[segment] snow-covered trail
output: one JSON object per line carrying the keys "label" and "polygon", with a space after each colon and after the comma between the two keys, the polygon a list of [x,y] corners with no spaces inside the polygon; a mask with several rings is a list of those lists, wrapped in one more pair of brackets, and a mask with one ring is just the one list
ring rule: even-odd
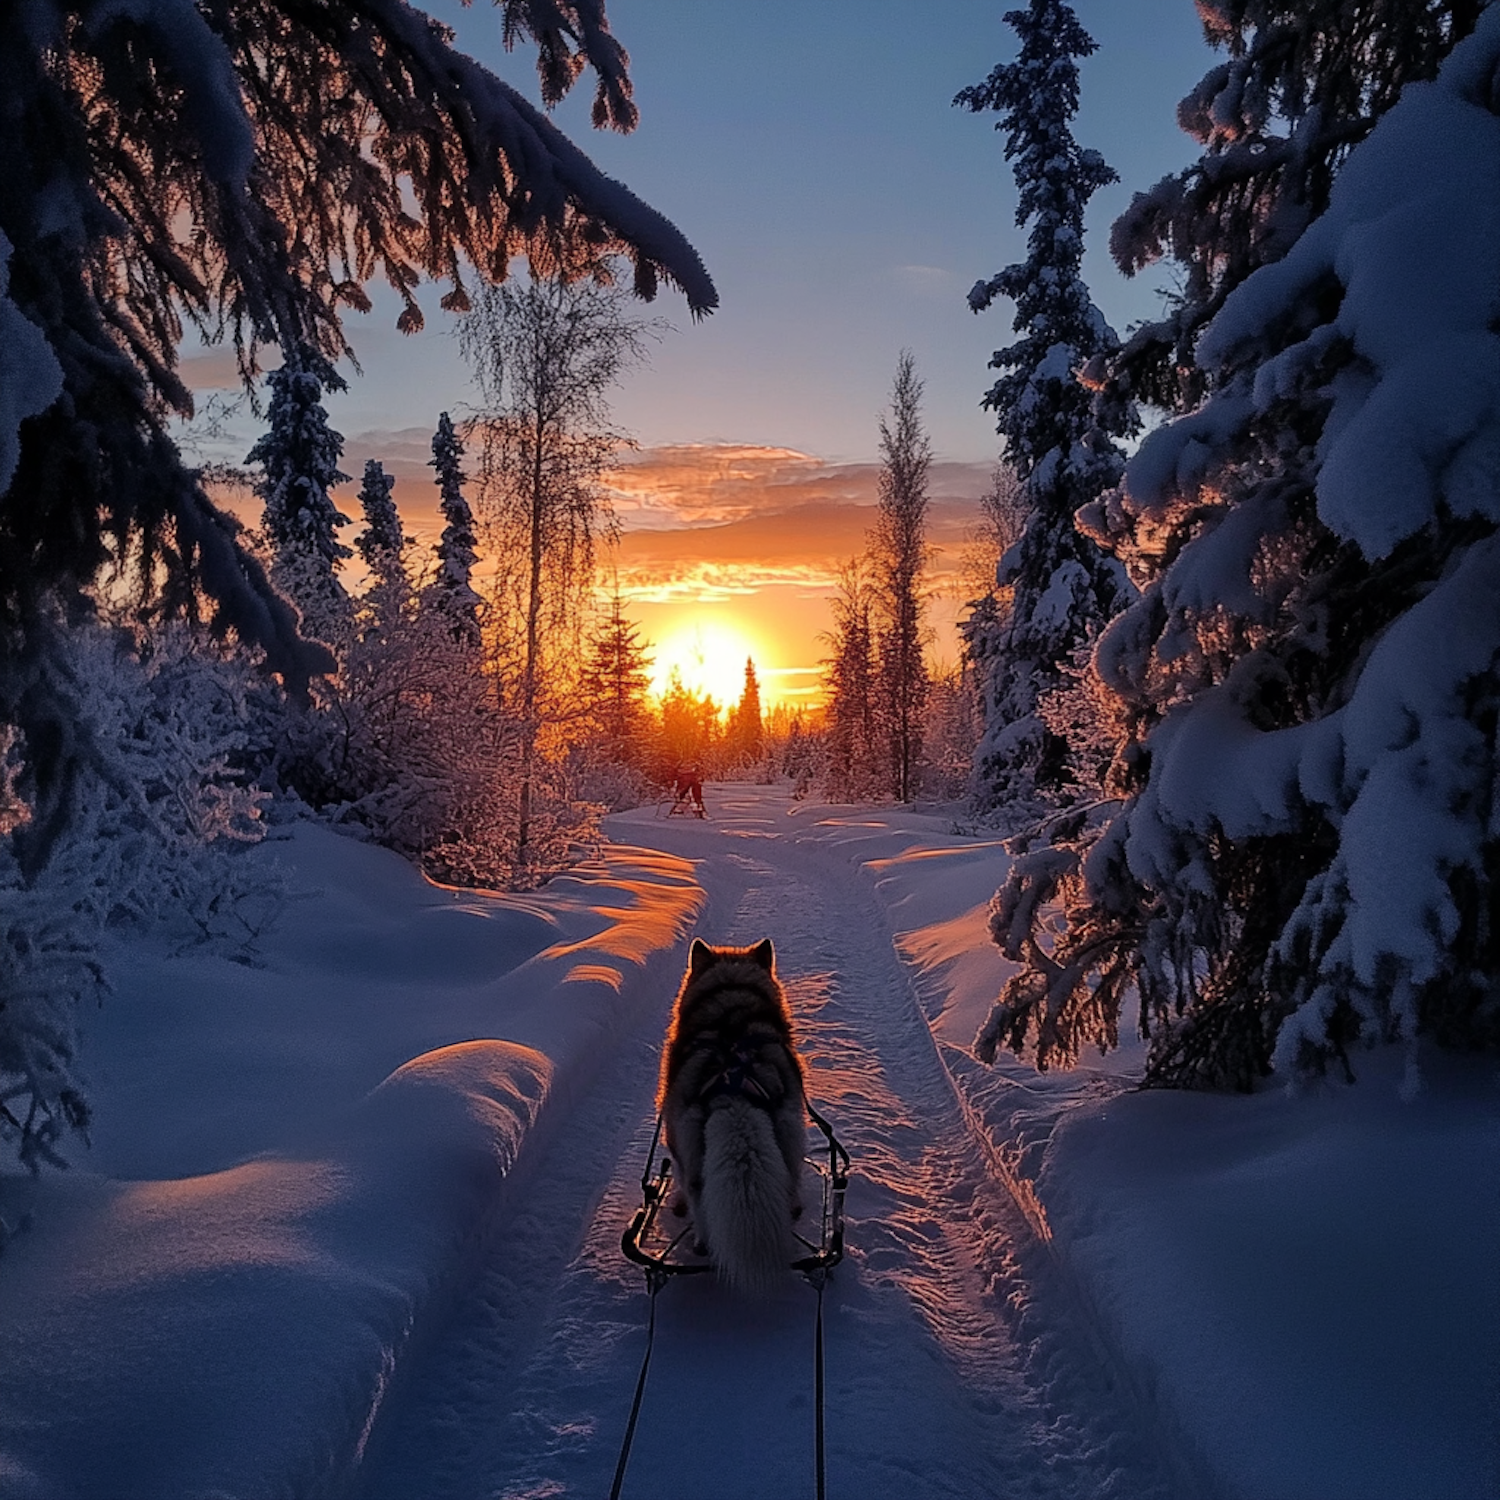
{"label": "snow-covered trail", "polygon": [[[1127,1403],[1115,1391],[1082,1323],[1048,1275],[1049,1265],[969,1130],[872,890],[844,861],[798,836],[781,797],[744,790],[716,807],[713,822],[635,819],[631,839],[696,859],[709,902],[698,931],[712,942],[747,942],[772,935],[811,1069],[812,1094],[852,1154],[847,1257],[826,1291],[827,1471],[831,1497],[1165,1496],[1171,1490]],[[671,997],[665,994],[534,1153],[475,1293],[387,1402],[365,1462],[365,1500],[607,1495],[645,1338],[647,1299],[642,1277],[619,1256],[619,1232],[639,1198],[638,1179],[650,1135],[657,1052]],[[669,1283],[658,1300],[656,1349],[624,1494],[661,1500],[812,1495],[814,1292],[792,1276],[772,1304],[743,1303],[705,1277]]]}

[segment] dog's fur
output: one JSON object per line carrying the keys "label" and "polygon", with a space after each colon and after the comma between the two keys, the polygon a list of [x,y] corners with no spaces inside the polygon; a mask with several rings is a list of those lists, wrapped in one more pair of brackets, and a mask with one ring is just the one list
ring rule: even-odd
{"label": "dog's fur", "polygon": [[765,1293],[783,1275],[795,1253],[791,1222],[800,1211],[800,1174],[806,1147],[804,1076],[795,1048],[790,1011],[774,970],[774,951],[770,938],[748,948],[713,947],[695,938],[664,1048],[658,1096],[669,1154],[698,1239],[719,1274],[735,1289]]}

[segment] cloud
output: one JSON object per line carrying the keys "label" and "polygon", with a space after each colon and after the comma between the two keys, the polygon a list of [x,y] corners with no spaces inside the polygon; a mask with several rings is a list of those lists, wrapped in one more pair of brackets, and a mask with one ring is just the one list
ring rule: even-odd
{"label": "cloud", "polygon": [[188,356],[180,360],[178,370],[179,375],[188,388],[197,392],[218,390],[237,389],[242,385],[236,354],[233,349],[220,346],[202,353]]}
{"label": "cloud", "polygon": [[[876,505],[879,467],[876,463],[836,463],[785,447],[706,443],[660,446],[629,454],[606,475],[605,485],[622,537],[622,556],[686,558],[702,554],[737,562],[842,558],[860,551]],[[431,462],[431,431],[425,427],[361,431],[345,439],[343,467],[355,480],[339,493],[352,506],[365,459],[379,459],[395,480],[395,497],[410,532],[427,539],[441,529]],[[941,545],[956,515],[972,517],[989,479],[989,465],[936,461],[931,469],[929,535]],[[472,480],[467,490],[472,504],[478,499]],[[477,467],[471,444],[468,472]]]}
{"label": "cloud", "polygon": [[836,585],[836,570],[816,565],[728,565],[710,560],[669,566],[636,565],[621,567],[619,580],[622,597],[632,601],[657,604],[678,603],[716,603],[733,599],[754,597],[771,588],[793,588],[800,597],[822,597]]}
{"label": "cloud", "polygon": [[715,525],[816,502],[870,503],[874,498],[874,467],[869,465],[835,465],[792,449],[724,444],[683,444],[646,449],[625,459],[608,475],[608,485],[620,525],[631,530]]}
{"label": "cloud", "polygon": [[[620,525],[627,533],[725,526],[760,519],[773,523],[770,531],[781,531],[783,522],[796,515],[826,519],[831,510],[873,507],[877,502],[879,466],[874,463],[835,463],[790,449],[722,444],[683,444],[642,450],[617,466],[606,479]],[[935,509],[949,502],[972,508],[989,482],[989,465],[939,462],[932,466],[930,494]],[[870,524],[867,515],[858,522],[860,528]],[[853,551],[862,546],[862,536],[853,543]],[[771,540],[769,533],[756,544]]]}

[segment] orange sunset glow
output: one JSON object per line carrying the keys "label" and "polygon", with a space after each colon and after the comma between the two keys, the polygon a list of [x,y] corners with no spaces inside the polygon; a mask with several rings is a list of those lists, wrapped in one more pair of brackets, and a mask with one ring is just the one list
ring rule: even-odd
{"label": "orange sunset glow", "polygon": [[[840,567],[862,551],[875,515],[877,465],[870,463],[838,463],[785,448],[701,443],[641,449],[628,455],[607,478],[607,491],[619,530],[615,542],[601,551],[601,585],[606,593],[618,586],[628,617],[639,626],[653,658],[652,692],[661,693],[674,667],[687,687],[710,696],[724,710],[739,702],[747,656],[754,660],[763,707],[818,705],[822,694],[821,666]],[[989,480],[988,465],[941,462],[933,464],[927,527],[930,649],[934,662],[953,662],[958,650],[955,622],[961,612],[958,562],[979,518],[978,499]],[[367,458],[379,458],[393,477],[404,529],[423,553],[434,545],[441,530],[430,458],[431,433],[424,428],[359,432],[346,441],[344,468],[357,474]],[[259,521],[259,501],[247,490],[217,496],[249,526]],[[352,591],[364,588],[364,570],[357,556],[346,562],[341,576]],[[335,499],[346,515],[359,517],[352,484],[339,487]],[[481,586],[497,565],[482,544],[476,578]]]}
{"label": "orange sunset glow", "polygon": [[746,659],[755,660],[758,679],[772,655],[765,644],[733,618],[721,619],[708,612],[691,614],[673,631],[655,643],[652,691],[660,697],[674,672],[689,690],[711,697],[722,709],[736,704],[743,691]]}
{"label": "orange sunset glow", "polygon": [[[821,660],[826,655],[831,603],[841,565],[862,551],[875,513],[876,465],[838,464],[783,448],[700,444],[641,450],[610,475],[611,496],[621,531],[607,567],[654,654],[653,690],[660,692],[674,667],[687,687],[709,694],[724,709],[737,703],[743,688],[745,658],[754,660],[763,705],[813,706],[822,701]],[[941,463],[934,465],[929,517],[929,615],[934,659],[952,661],[957,654],[958,561],[978,519],[977,498],[989,479],[986,465]]]}

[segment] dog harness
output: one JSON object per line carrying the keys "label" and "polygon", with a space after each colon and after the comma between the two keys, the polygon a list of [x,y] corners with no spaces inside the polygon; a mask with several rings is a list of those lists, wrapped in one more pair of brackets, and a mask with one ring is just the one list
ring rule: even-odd
{"label": "dog harness", "polygon": [[698,1093],[696,1102],[706,1105],[716,1098],[723,1096],[743,1097],[766,1108],[773,1108],[779,1101],[749,1072],[755,1061],[753,1053],[746,1044],[740,1043],[733,1050],[729,1064],[709,1081]]}

